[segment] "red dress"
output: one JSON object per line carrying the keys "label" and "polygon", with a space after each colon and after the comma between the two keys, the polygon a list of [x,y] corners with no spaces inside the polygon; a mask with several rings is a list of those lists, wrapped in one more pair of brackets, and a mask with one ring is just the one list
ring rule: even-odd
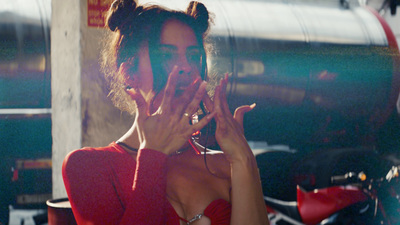
{"label": "red dress", "polygon": [[[180,219],[166,197],[166,184],[167,162],[168,156],[155,150],[145,149],[138,151],[137,162],[124,150],[114,142],[108,146],[100,148],[85,148],[73,151],[65,158],[62,169],[63,179],[76,221],[79,225],[88,224],[134,224],[159,225],[163,224],[176,225],[180,224]],[[210,218],[212,225],[230,224],[231,204],[224,200],[219,199],[212,202],[204,211],[204,215]]]}

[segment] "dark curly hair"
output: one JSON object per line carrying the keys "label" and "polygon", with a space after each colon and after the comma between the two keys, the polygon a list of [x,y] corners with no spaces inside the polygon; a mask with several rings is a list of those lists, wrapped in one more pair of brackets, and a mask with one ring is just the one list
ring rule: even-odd
{"label": "dark curly hair", "polygon": [[191,27],[195,34],[201,50],[202,59],[201,64],[201,75],[205,80],[207,76],[207,70],[205,40],[212,20],[206,7],[201,3],[194,1],[190,2],[185,12],[181,11],[171,10],[158,5],[140,5],[134,0],[115,0],[109,9],[106,21],[106,26],[113,32],[104,40],[104,47],[102,53],[102,71],[105,75],[110,91],[109,95],[115,106],[121,110],[126,111],[132,114],[135,112],[135,106],[123,89],[127,88],[123,78],[117,73],[121,63],[128,61],[132,62],[134,71],[137,64],[137,58],[135,57],[144,41],[148,41],[150,59],[154,78],[153,91],[158,92],[165,86],[168,76],[160,67],[160,57],[157,56],[157,47],[159,44],[162,26],[167,20],[174,19],[178,20]]}

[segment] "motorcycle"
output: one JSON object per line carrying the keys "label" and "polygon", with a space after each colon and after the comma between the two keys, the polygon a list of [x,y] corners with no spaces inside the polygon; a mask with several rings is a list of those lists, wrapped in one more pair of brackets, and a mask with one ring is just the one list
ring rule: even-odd
{"label": "motorcycle", "polygon": [[[272,162],[276,162],[276,152],[269,152],[256,156],[259,165],[264,191],[264,197],[271,224],[288,225],[322,225],[345,224],[386,224],[391,225],[400,224],[400,215],[399,174],[400,166],[396,165],[377,156],[376,152],[364,149],[336,149],[329,151],[323,151],[301,160],[291,160],[288,156],[294,154],[286,152],[284,156],[288,164],[295,164],[288,173],[281,172],[278,176],[292,178],[293,184],[281,182],[285,179],[274,182],[270,174],[268,179],[262,165],[266,165],[266,157]],[[280,192],[280,196],[274,196],[273,188],[287,189]],[[295,191],[290,192],[291,186],[295,186]],[[283,183],[279,187],[278,182]],[[343,173],[344,170],[351,171]],[[289,199],[295,197],[294,201]]]}

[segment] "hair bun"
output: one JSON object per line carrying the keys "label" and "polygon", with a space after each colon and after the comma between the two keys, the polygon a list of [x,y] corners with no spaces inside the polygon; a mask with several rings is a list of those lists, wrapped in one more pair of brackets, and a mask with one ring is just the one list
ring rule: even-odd
{"label": "hair bun", "polygon": [[115,0],[112,4],[108,12],[106,20],[106,26],[112,31],[114,31],[122,26],[127,18],[131,15],[130,14],[134,12],[137,6],[137,2],[134,0]]}
{"label": "hair bun", "polygon": [[196,1],[191,1],[188,6],[186,10],[186,14],[187,14],[195,19],[195,20],[198,25],[199,30],[201,33],[205,33],[208,30],[209,26],[209,22],[210,18],[209,13],[207,9],[204,4],[201,3]]}

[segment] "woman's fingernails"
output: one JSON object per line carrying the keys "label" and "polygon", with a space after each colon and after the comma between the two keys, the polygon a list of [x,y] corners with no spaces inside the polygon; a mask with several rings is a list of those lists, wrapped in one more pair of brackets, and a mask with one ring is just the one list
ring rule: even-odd
{"label": "woman's fingernails", "polygon": [[192,85],[196,84],[197,83],[202,79],[200,78],[195,79],[192,83]]}
{"label": "woman's fingernails", "polygon": [[137,89],[132,87],[128,85],[125,90],[130,96],[133,96],[138,93],[138,90]]}
{"label": "woman's fingernails", "polygon": [[204,81],[200,84],[199,89],[200,89],[205,92],[206,92],[207,82]]}

